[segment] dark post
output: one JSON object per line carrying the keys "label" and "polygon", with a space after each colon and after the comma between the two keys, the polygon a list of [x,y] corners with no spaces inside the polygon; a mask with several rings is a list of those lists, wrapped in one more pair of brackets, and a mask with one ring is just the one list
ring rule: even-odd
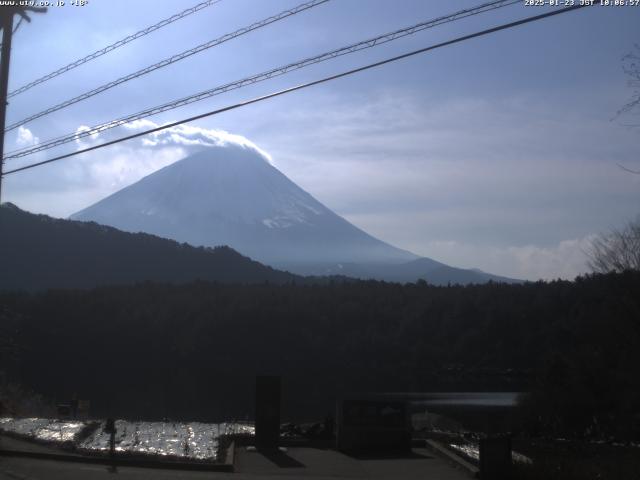
{"label": "dark post", "polygon": [[280,431],[281,384],[281,377],[277,376],[258,376],[256,379],[256,404],[255,431],[256,447],[263,449],[277,449]]}
{"label": "dark post", "polygon": [[507,480],[511,479],[512,456],[511,445],[511,439],[508,437],[495,437],[480,440],[479,450],[480,470],[480,478],[483,480]]}
{"label": "dark post", "polygon": [[77,397],[77,393],[74,392],[71,401],[70,400],[71,414],[73,419],[77,419],[78,413],[78,408],[79,402]]}
{"label": "dark post", "polygon": [[8,8],[0,9],[3,33],[2,36],[2,45],[0,63],[0,202],[1,202],[3,167],[5,126],[8,86],[9,69],[13,23],[14,8],[10,7]]}
{"label": "dark post", "polygon": [[110,434],[110,443],[109,441],[110,449],[110,456],[112,460],[115,460],[115,436],[116,432],[115,421],[112,417],[107,418],[105,425],[104,432]]}
{"label": "dark post", "polygon": [[44,13],[47,11],[47,7],[20,6],[15,5],[11,6],[0,7],[0,27],[3,31],[2,38],[2,45],[0,63],[0,203],[1,199],[3,173],[4,153],[4,144],[8,85],[11,45],[13,30],[13,18],[14,14],[19,14],[22,18],[22,20],[31,21],[27,12]]}

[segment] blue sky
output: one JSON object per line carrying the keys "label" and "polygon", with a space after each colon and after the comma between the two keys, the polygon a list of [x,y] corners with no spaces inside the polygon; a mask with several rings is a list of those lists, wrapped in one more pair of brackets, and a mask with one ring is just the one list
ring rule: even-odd
{"label": "blue sky", "polygon": [[[571,278],[586,270],[584,251],[593,235],[621,225],[640,214],[640,176],[623,171],[617,164],[640,171],[640,129],[626,126],[638,117],[613,118],[633,93],[623,72],[621,58],[639,43],[640,7],[602,7],[596,6],[445,48],[347,78],[196,122],[194,127],[221,130],[245,137],[270,154],[276,167],[333,210],[370,233],[397,246],[456,266],[480,268],[494,273],[530,279]],[[8,134],[5,151],[64,134],[306,57],[480,3],[467,1],[407,0],[335,0],[246,35],[36,121]],[[226,0],[11,99],[8,109],[8,124],[152,63],[301,3],[287,0]],[[13,39],[10,90],[192,5],[197,1],[91,0],[85,7],[57,7],[21,26]],[[4,178],[3,199],[31,211],[65,217],[187,154],[180,147],[148,148],[138,140]],[[544,7],[524,7],[524,3],[441,26],[388,44],[311,67],[150,118],[157,123],[168,122],[529,15],[544,12]],[[86,142],[31,156],[28,161],[39,160],[83,146]],[[101,137],[124,134],[124,127]],[[27,163],[13,160],[5,168]]]}

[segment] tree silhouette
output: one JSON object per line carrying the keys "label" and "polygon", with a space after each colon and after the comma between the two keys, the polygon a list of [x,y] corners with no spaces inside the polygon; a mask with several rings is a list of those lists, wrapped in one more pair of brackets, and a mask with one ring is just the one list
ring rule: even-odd
{"label": "tree silhouette", "polygon": [[624,72],[628,78],[628,85],[633,91],[631,99],[618,111],[616,116],[618,117],[625,114],[640,114],[640,44],[635,44],[635,49],[624,56],[622,60],[622,67]]}
{"label": "tree silhouette", "polygon": [[640,215],[635,221],[629,222],[623,229],[614,229],[610,233],[597,237],[592,243],[589,251],[587,252],[590,258],[589,263],[589,267],[595,272],[601,273],[616,272],[622,272],[626,270],[635,270],[640,271]]}

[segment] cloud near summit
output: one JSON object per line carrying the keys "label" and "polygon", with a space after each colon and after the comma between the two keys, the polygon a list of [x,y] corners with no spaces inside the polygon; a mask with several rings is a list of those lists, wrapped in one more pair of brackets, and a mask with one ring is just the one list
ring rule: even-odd
{"label": "cloud near summit", "polygon": [[[273,160],[269,154],[244,136],[230,133],[223,130],[209,129],[183,124],[148,134],[140,140],[143,147],[160,148],[173,146],[183,148],[187,154],[194,153],[205,147],[215,147],[231,145],[235,145],[255,150],[271,164]],[[123,125],[124,129],[138,131],[156,128],[162,125],[146,119],[134,121]]]}
{"label": "cloud near summit", "polygon": [[[221,130],[188,125],[179,125],[87,153],[43,167],[36,175],[17,175],[11,179],[6,190],[10,198],[21,207],[36,212],[42,211],[42,205],[48,205],[46,213],[60,217],[65,217],[127,186],[160,169],[208,147],[236,146],[254,150],[267,162],[273,163],[270,155],[244,136]],[[75,138],[75,148],[80,150],[135,133],[163,126],[147,119],[128,123],[116,128],[90,135]],[[18,148],[36,143],[38,139],[29,129],[21,128],[15,141]],[[90,128],[81,124],[76,130],[77,135]]]}

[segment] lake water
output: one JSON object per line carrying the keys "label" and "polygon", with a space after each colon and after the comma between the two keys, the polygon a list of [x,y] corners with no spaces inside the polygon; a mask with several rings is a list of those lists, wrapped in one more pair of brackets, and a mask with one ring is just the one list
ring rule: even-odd
{"label": "lake water", "polygon": [[379,395],[387,398],[391,398],[408,401],[410,404],[418,406],[442,406],[453,407],[457,406],[464,407],[515,407],[517,403],[517,399],[521,392],[402,392],[398,393],[387,393]]}

